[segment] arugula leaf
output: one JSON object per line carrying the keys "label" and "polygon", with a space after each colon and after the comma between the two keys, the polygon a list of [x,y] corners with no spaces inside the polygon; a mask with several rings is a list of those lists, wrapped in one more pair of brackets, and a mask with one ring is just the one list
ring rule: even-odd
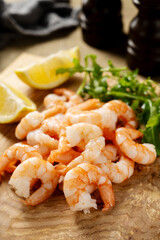
{"label": "arugula leaf", "polygon": [[63,68],[57,69],[56,74],[62,74],[68,72],[70,75],[71,76],[75,74],[77,72],[83,72],[84,70],[84,69],[80,64],[78,60],[79,59],[73,59],[74,68]]}
{"label": "arugula leaf", "polygon": [[148,101],[148,107],[149,117],[147,122],[145,132],[144,130],[143,140],[142,138],[143,143],[150,143],[155,145],[156,149],[158,155],[160,155],[160,113],[157,112],[157,109],[153,102],[150,100],[146,100],[147,103]]}
{"label": "arugula leaf", "polygon": [[[140,126],[144,124],[145,128],[143,131],[144,135],[142,141],[147,143],[151,143],[155,145],[156,149],[158,155],[160,155],[160,96],[156,93],[156,89],[155,87],[157,84],[149,78],[142,82],[137,79],[138,70],[133,71],[129,71],[126,67],[116,68],[110,60],[108,61],[108,65],[105,69],[99,65],[96,60],[96,55],[87,55],[84,60],[86,66],[82,66],[79,61],[80,60],[74,59],[73,61],[74,67],[70,68],[62,68],[57,70],[57,74],[60,73],[69,73],[71,77],[74,74],[78,72],[84,72],[85,76],[80,87],[77,92],[79,94],[86,99],[87,98],[98,98],[102,101],[105,102],[109,101],[113,99],[120,99],[132,107],[136,114]],[[113,78],[116,83],[111,88],[109,85],[109,81]]]}

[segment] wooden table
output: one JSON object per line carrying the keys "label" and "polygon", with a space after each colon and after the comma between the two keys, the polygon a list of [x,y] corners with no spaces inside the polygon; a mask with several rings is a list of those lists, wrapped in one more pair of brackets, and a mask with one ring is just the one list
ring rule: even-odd
{"label": "wooden table", "polygon": [[[119,185],[114,184],[114,189],[116,200],[115,206],[110,212],[102,213],[101,209],[91,211],[91,214],[84,214],[80,212],[76,213],[70,211],[62,193],[58,189],[53,196],[44,203],[36,207],[28,207],[23,205],[15,194],[10,188],[7,183],[9,177],[5,177],[0,187],[0,240],[72,240],[76,239],[81,240],[99,240],[103,239],[110,240],[160,240],[160,160],[158,159],[153,165],[147,166],[136,166],[134,175],[127,181]],[[57,38],[51,37],[45,40],[28,40],[13,42],[4,49],[0,51],[0,71],[4,70],[10,64],[21,54],[24,52],[35,55],[46,56],[61,49],[67,49],[79,44],[82,59],[87,54],[97,54],[99,63],[103,65],[110,58],[117,66],[122,66],[126,65],[125,57],[115,52],[105,51],[94,49],[83,42],[80,27],[65,36]],[[34,90],[17,80],[13,74],[14,66],[10,66],[8,71],[3,71],[3,78],[7,79],[13,86],[16,81],[18,88],[36,102],[40,110],[43,98],[49,91],[42,91]],[[2,154],[7,147],[17,141],[14,136],[15,124],[9,125],[0,125],[0,144],[1,142],[0,154]],[[124,29],[127,33],[129,23],[136,11],[131,1],[123,0]],[[65,86],[76,89],[79,83],[77,80],[76,85],[70,80]],[[28,54],[25,58],[23,55],[23,64],[27,64],[33,57]],[[79,6],[80,0],[72,0],[73,6]],[[20,64],[21,58],[20,59],[15,64]]]}

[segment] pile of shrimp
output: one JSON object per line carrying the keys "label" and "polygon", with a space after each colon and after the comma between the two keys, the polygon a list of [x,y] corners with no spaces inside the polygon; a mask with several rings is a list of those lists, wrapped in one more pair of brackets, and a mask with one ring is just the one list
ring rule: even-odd
{"label": "pile of shrimp", "polygon": [[22,141],[13,145],[7,149],[0,158],[0,175],[3,176],[5,172],[12,173],[9,183],[15,190],[17,195],[24,198],[23,202],[27,205],[35,206],[49,198],[54,192],[58,185],[63,192],[67,202],[72,211],[84,211],[84,213],[89,213],[91,208],[97,209],[96,199],[92,199],[91,195],[97,188],[104,205],[102,211],[108,210],[115,205],[115,198],[112,185],[121,183],[131,177],[134,172],[135,163],[147,165],[153,163],[156,158],[156,153],[154,145],[146,143],[142,145],[139,140],[143,136],[142,132],[136,130],[137,126],[137,121],[134,111],[126,104],[119,100],[113,100],[106,103],[102,103],[97,99],[90,99],[84,102],[82,98],[72,91],[62,88],[58,88],[44,98],[44,102],[45,110],[41,112],[35,111],[30,113],[22,119],[16,128],[15,136]]}

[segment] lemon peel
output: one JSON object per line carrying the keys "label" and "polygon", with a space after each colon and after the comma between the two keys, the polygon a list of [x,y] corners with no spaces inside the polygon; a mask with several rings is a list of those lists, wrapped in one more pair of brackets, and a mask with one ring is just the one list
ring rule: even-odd
{"label": "lemon peel", "polygon": [[37,108],[35,104],[27,97],[23,94],[12,87],[2,82],[0,82],[0,123],[10,123],[19,121],[19,120],[27,114],[32,111],[35,111]]}
{"label": "lemon peel", "polygon": [[69,79],[69,75],[68,73],[62,74],[56,74],[56,70],[59,68],[68,68],[73,67],[73,59],[75,58],[79,59],[79,47],[75,47],[68,50],[62,50],[45,58],[37,63],[18,69],[15,70],[16,75],[24,82],[34,88],[41,89],[50,89],[56,87],[60,85]]}

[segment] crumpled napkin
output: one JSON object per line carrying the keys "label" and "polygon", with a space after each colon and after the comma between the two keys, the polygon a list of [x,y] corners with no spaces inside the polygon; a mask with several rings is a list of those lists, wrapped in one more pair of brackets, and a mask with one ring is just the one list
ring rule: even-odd
{"label": "crumpled napkin", "polygon": [[43,37],[51,35],[56,36],[56,32],[64,31],[62,30],[67,29],[72,29],[78,26],[79,23],[78,18],[79,9],[72,9],[69,4],[69,0],[24,0],[10,4],[6,4],[3,0],[0,0],[0,48],[4,47],[10,40],[18,38],[22,36]]}

